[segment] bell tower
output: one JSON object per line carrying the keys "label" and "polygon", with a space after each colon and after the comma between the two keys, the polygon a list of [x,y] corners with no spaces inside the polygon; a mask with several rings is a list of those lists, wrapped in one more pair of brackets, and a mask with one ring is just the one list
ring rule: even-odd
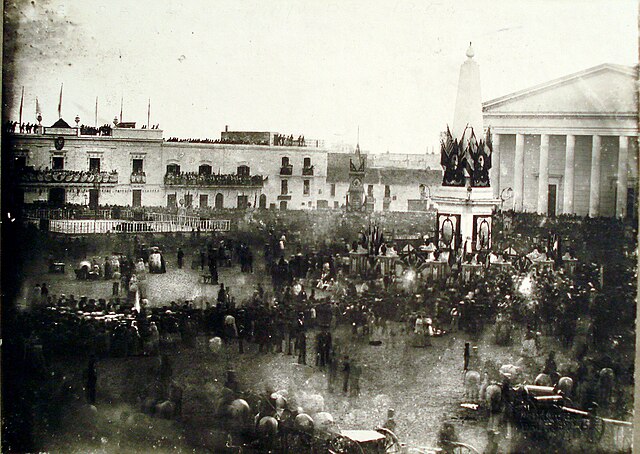
{"label": "bell tower", "polygon": [[349,171],[350,185],[348,191],[346,207],[348,211],[361,211],[365,208],[364,187],[364,181],[366,162],[365,157],[361,155],[359,144],[358,141],[356,148],[354,157],[350,158],[349,167]]}

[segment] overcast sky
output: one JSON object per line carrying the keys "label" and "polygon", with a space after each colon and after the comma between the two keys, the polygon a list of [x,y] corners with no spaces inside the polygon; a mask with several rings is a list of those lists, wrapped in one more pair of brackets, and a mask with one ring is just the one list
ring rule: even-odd
{"label": "overcast sky", "polygon": [[396,1],[232,1],[84,0],[78,3],[61,0],[8,0],[5,7],[5,55],[4,76],[6,112],[17,120],[21,86],[25,87],[24,121],[35,121],[35,96],[39,97],[45,126],[57,121],[57,106],[61,82],[64,86],[62,116],[71,124],[78,113],[83,123],[93,125],[96,95],[99,103],[98,124],[110,123],[120,111],[120,99],[124,98],[124,120],[146,124],[148,101],[151,97],[151,124],[159,123],[166,136],[217,138],[227,124],[231,130],[264,130],[355,144],[359,124],[361,148],[377,152],[420,153],[437,144],[439,133],[452,121],[459,67],[464,60],[468,41],[472,41],[481,71],[483,101],[606,62],[633,65],[637,60],[637,2],[622,0],[586,1]]}

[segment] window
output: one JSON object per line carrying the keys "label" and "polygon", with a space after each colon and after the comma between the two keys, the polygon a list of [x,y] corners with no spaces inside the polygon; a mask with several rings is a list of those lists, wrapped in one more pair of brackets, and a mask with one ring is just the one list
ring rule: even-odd
{"label": "window", "polygon": [[287,157],[282,157],[281,164],[282,167],[286,167],[289,166],[289,158]]}
{"label": "window", "polygon": [[218,193],[215,197],[215,208],[218,209],[222,209],[223,207],[224,197],[222,193]]}
{"label": "window", "polygon": [[287,195],[289,191],[288,190],[288,181],[286,180],[282,180],[281,183],[281,195]]}
{"label": "window", "polygon": [[22,170],[25,166],[26,168],[26,156],[16,156],[14,159],[14,166],[16,170]]}
{"label": "window", "polygon": [[141,199],[141,197],[142,191],[138,189],[139,190],[133,190],[133,196],[132,205],[134,208],[138,208],[142,206]]}
{"label": "window", "polygon": [[167,208],[176,208],[177,206],[177,198],[176,194],[168,194],[167,197]]}
{"label": "window", "polygon": [[97,210],[99,205],[99,190],[97,189],[90,189],[89,192],[89,208],[92,210]]}
{"label": "window", "polygon": [[140,174],[144,172],[143,163],[143,159],[133,159],[132,166],[132,173],[136,174]]}
{"label": "window", "polygon": [[336,194],[336,184],[334,183],[332,183],[330,189],[330,194],[331,196],[335,196]]}
{"label": "window", "polygon": [[201,166],[200,164],[198,171],[199,175],[206,176],[208,176],[212,174],[212,168],[210,165],[206,164],[202,164]]}
{"label": "window", "polygon": [[303,180],[303,195],[309,195],[310,193],[310,180]]}
{"label": "window", "polygon": [[303,165],[306,169],[307,168],[311,167],[311,158],[307,157],[305,157],[303,163],[304,161]]}
{"label": "window", "polygon": [[384,192],[384,197],[387,198],[391,197],[391,192],[390,187],[389,185],[385,185]]}
{"label": "window", "polygon": [[267,207],[267,197],[265,194],[261,194],[259,200],[259,208],[262,209],[266,209]]}
{"label": "window", "polygon": [[167,174],[178,175],[180,174],[180,165],[176,164],[170,164],[166,166],[166,172]]}
{"label": "window", "polygon": [[334,209],[338,209],[339,207],[339,203],[338,201],[334,201]]}
{"label": "window", "polygon": [[206,194],[200,194],[199,199],[199,207],[202,208],[208,208],[208,195]]}
{"label": "window", "polygon": [[63,170],[64,168],[64,157],[53,157],[52,160],[52,170]]}
{"label": "window", "polygon": [[191,208],[193,204],[193,195],[191,194],[186,194],[184,197],[184,206],[187,208]]}
{"label": "window", "polygon": [[287,208],[287,201],[280,201],[280,210],[286,210]]}
{"label": "window", "polygon": [[367,195],[370,197],[373,197],[373,190],[374,186],[372,185],[368,185],[367,191]]}
{"label": "window", "polygon": [[248,196],[246,195],[238,195],[237,198],[237,208],[242,209],[244,209],[248,207]]}
{"label": "window", "polygon": [[89,171],[92,172],[100,172],[100,158],[90,158],[89,161]]}
{"label": "window", "polygon": [[66,192],[64,188],[51,188],[49,191],[49,202],[54,206],[60,206],[64,205],[66,196]]}
{"label": "window", "polygon": [[249,176],[250,174],[250,167],[245,165],[242,165],[237,167],[237,175],[240,176]]}

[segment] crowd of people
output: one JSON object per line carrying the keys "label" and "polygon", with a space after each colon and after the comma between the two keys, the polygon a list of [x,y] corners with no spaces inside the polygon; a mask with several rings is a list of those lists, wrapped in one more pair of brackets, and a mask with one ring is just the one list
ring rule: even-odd
{"label": "crowd of people", "polygon": [[264,177],[260,175],[217,174],[202,174],[195,172],[170,173],[165,174],[165,184],[170,185],[191,185],[195,186],[206,185],[221,185],[225,186],[229,185],[240,186],[261,186],[264,181]]}
{"label": "crowd of people", "polygon": [[39,125],[30,123],[29,122],[25,123],[20,123],[17,121],[12,121],[8,120],[5,124],[5,133],[14,133],[18,132],[22,134],[29,134],[33,133],[34,134],[38,133],[38,129]]}
{"label": "crowd of people", "polygon": [[105,124],[99,127],[94,127],[86,125],[80,125],[80,135],[106,136],[112,136],[112,128],[110,124]]}
{"label": "crowd of people", "polygon": [[296,140],[292,134],[288,136],[280,134],[274,134],[273,145],[276,146],[292,146],[305,147],[306,145],[304,135],[300,135]]}

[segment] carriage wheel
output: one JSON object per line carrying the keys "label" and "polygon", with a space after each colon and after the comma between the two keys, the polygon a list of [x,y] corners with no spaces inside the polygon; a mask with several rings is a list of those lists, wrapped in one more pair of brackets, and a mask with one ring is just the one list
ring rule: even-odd
{"label": "carriage wheel", "polygon": [[385,454],[399,453],[401,450],[400,442],[396,435],[390,430],[385,428],[377,428],[376,431],[377,431],[385,436],[384,444]]}

